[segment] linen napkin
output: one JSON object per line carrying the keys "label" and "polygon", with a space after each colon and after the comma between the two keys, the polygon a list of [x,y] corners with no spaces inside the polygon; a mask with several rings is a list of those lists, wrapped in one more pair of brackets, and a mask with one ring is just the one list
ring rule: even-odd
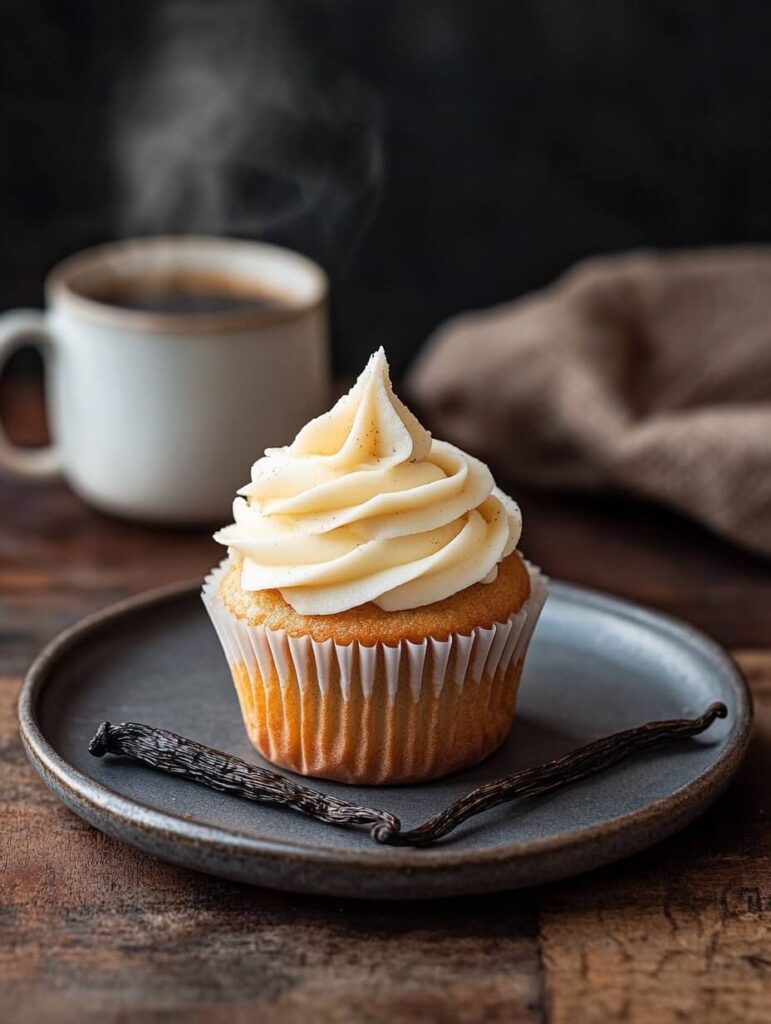
{"label": "linen napkin", "polygon": [[496,308],[457,317],[436,331],[405,382],[435,433],[479,455],[508,478],[552,487],[622,488],[675,507],[744,546],[771,556],[771,248],[736,248],[674,253],[636,253],[584,261],[546,290]]}

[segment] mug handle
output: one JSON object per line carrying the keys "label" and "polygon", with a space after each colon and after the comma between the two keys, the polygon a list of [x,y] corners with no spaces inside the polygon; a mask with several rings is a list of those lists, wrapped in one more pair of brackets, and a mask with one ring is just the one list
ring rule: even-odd
{"label": "mug handle", "polygon": [[[50,352],[52,339],[44,314],[34,310],[15,310],[0,315],[0,375],[4,364],[16,350],[27,344],[32,343],[41,350],[45,358]],[[6,435],[0,421],[0,468],[27,478],[44,479],[56,476],[60,470],[60,458],[58,449],[53,443],[43,447],[25,447],[14,444]]]}

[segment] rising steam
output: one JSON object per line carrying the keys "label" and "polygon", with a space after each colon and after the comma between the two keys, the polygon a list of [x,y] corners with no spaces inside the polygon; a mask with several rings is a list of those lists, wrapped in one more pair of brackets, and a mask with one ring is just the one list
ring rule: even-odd
{"label": "rising steam", "polygon": [[302,8],[282,0],[222,0],[216,3],[185,0],[163,4],[153,22],[146,63],[125,81],[119,93],[116,152],[122,197],[122,230],[130,235],[170,232],[216,233],[274,240],[293,245],[334,266],[349,257],[370,224],[379,202],[383,166],[379,106],[371,91],[337,67],[325,66],[316,52],[299,42],[299,33],[288,12],[302,13]]}

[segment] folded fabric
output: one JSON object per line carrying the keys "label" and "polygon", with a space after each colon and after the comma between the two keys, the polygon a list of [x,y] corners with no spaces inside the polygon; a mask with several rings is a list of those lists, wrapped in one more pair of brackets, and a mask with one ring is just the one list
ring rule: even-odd
{"label": "folded fabric", "polygon": [[676,253],[638,253],[585,261],[544,291],[500,307],[457,317],[436,332],[410,373],[406,384],[436,434],[478,454],[508,478],[549,486],[622,488],[673,506],[747,547],[771,556],[771,251],[759,247]]}

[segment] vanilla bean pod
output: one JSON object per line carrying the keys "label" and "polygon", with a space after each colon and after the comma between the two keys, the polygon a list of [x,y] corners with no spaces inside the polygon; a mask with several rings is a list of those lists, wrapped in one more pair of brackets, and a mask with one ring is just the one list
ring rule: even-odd
{"label": "vanilla bean pod", "polygon": [[369,826],[373,837],[380,842],[379,831],[384,828],[389,835],[400,830],[400,821],[388,812],[359,806],[324,794],[293,782],[279,773],[249,763],[237,757],[196,742],[169,731],[131,722],[116,724],[103,721],[89,745],[89,752],[99,758],[106,753],[127,756],[160,770],[223,792],[229,792],[253,801],[282,805],[321,821],[336,824]]}
{"label": "vanilla bean pod", "polygon": [[445,836],[470,817],[516,799],[543,794],[598,773],[630,755],[663,743],[692,737],[704,731],[718,718],[726,718],[728,708],[721,702],[715,702],[699,718],[656,721],[603,737],[538,767],[523,769],[507,777],[478,787],[416,828],[387,837],[386,841],[396,845],[425,846]]}
{"label": "vanilla bean pod", "polygon": [[162,771],[255,801],[282,805],[326,823],[368,826],[373,840],[381,844],[424,847],[446,836],[468,818],[506,802],[547,793],[600,772],[628,756],[657,745],[696,736],[728,713],[725,705],[717,701],[698,718],[651,722],[602,738],[540,766],[521,770],[510,776],[478,787],[416,828],[402,833],[400,820],[389,812],[358,806],[295,783],[280,774],[170,732],[137,723],[114,725],[104,721],[89,745],[90,753],[99,757],[107,753],[129,756]]}

